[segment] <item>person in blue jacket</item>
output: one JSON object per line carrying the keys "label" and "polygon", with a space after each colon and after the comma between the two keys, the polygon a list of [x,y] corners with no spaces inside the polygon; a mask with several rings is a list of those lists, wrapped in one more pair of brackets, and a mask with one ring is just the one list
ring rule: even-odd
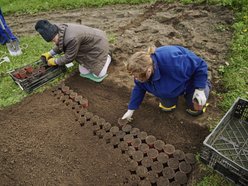
{"label": "person in blue jacket", "polygon": [[138,52],[132,55],[127,64],[127,69],[130,75],[134,77],[135,86],[133,88],[127,112],[123,115],[122,119],[132,120],[132,116],[135,110],[137,110],[142,101],[147,91],[160,99],[159,107],[164,111],[169,112],[174,110],[177,105],[178,97],[182,95],[185,97],[187,106],[186,112],[193,116],[197,116],[203,113],[204,107],[208,98],[210,90],[210,83],[208,80],[208,72],[207,74],[208,67],[206,62],[191,51],[181,46],[163,46],[158,48],[150,47],[147,52]]}

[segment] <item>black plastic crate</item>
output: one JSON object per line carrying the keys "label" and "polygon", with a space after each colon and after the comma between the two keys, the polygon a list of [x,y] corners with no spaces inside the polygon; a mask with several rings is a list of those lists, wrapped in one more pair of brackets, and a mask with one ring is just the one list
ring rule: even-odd
{"label": "black plastic crate", "polygon": [[242,185],[247,186],[248,184],[248,101],[244,99],[238,98],[232,106],[212,132],[207,136],[203,143],[203,148],[200,156],[202,161],[207,164],[215,170],[220,173],[233,182],[238,185]]}
{"label": "black plastic crate", "polygon": [[[50,81],[54,79],[63,73],[66,72],[67,68],[64,66],[49,66],[45,63],[42,61],[38,61],[31,64],[27,65],[13,70],[9,72],[10,75],[15,82],[20,88],[28,93],[30,93],[41,86]],[[30,66],[33,70],[34,71],[32,72],[28,73],[28,72],[25,73],[25,77],[20,77],[20,70],[23,70],[29,68]],[[39,68],[41,70],[39,71],[33,72]]]}

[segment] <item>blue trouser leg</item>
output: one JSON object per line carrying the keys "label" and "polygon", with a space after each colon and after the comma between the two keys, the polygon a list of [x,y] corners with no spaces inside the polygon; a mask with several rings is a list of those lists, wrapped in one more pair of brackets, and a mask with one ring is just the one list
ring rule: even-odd
{"label": "blue trouser leg", "polygon": [[[3,29],[1,24],[0,27],[0,44],[4,44],[10,40],[15,41],[13,40],[17,40],[17,39],[13,34],[7,24],[5,20],[2,12],[0,8],[0,18],[2,23],[4,27]],[[5,32],[4,30],[5,27]]]}
{"label": "blue trouser leg", "polygon": [[159,107],[164,111],[171,111],[175,109],[177,104],[178,98],[179,97],[174,98],[162,99],[160,97],[160,102]]}
{"label": "blue trouser leg", "polygon": [[[165,99],[159,98],[160,100],[160,104],[159,106],[162,110],[167,111],[171,111],[175,109],[178,101],[178,97],[174,97],[176,98],[167,98]],[[198,111],[200,112],[194,110],[194,107],[192,99],[194,94],[195,89],[192,89],[192,88],[188,90],[188,94],[186,90],[186,92],[184,96],[186,100],[187,107],[187,111],[189,109],[191,110],[193,114],[191,115],[198,115],[202,113],[202,111]],[[208,99],[211,87],[211,83],[208,81],[206,86],[204,90],[207,99]]]}

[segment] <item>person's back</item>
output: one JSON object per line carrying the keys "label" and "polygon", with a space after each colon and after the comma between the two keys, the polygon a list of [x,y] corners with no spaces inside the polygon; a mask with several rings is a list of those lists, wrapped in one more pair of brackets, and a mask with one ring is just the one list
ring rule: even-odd
{"label": "person's back", "polygon": [[[134,86],[128,106],[127,112],[123,115],[122,119],[132,120],[132,116],[135,110],[137,110],[142,102],[146,92],[148,91],[159,99],[159,108],[163,111],[170,112],[177,108],[178,97],[182,95],[185,97],[187,107],[186,112],[193,116],[197,116],[201,114],[205,111],[206,102],[208,98],[211,85],[207,78],[207,64],[204,60],[197,56],[192,52],[185,48],[180,46],[161,46],[163,47],[156,48],[152,47],[148,48],[147,52],[140,51],[132,55],[127,64],[127,69],[130,75],[134,77],[135,86]],[[200,106],[195,108],[194,103]]]}
{"label": "person's back", "polygon": [[60,26],[61,25],[68,25],[67,30],[68,28],[69,33],[73,33],[76,37],[86,37],[88,36],[95,37],[97,36],[106,37],[106,35],[104,31],[94,28],[89,27],[85,25],[81,25],[72,23],[65,23],[67,24],[58,24],[59,28]]}
{"label": "person's back", "polygon": [[[74,58],[79,64],[83,64],[87,69],[92,71],[96,74],[98,75],[103,67],[108,55],[109,51],[109,46],[106,34],[102,31],[98,29],[92,28],[84,25],[70,24],[61,24],[57,26],[60,28],[62,33],[64,29],[64,37],[60,39],[63,40],[59,44],[59,50],[65,50],[64,53],[67,50],[71,51],[68,54],[67,58],[76,57]],[[72,42],[74,42],[74,44],[75,48],[71,49],[70,47]],[[59,60],[58,64],[64,63],[64,61],[60,62]]]}
{"label": "person's back", "polygon": [[[46,42],[54,42],[55,46],[53,49],[46,53],[41,55],[47,60],[48,65],[52,66],[59,65],[64,65],[71,62],[75,60],[79,65],[80,76],[85,77],[97,82],[101,82],[107,75],[107,70],[111,60],[109,53],[109,46],[107,37],[104,31],[94,28],[88,27],[88,26],[70,23],[66,24],[52,24],[47,20],[40,20],[36,23],[35,28],[40,34]],[[65,54],[57,58],[53,57],[58,54]]]}

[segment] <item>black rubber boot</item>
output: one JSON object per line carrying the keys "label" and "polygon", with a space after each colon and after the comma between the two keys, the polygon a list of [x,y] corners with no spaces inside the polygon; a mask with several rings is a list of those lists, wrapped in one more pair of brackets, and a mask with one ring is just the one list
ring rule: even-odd
{"label": "black rubber boot", "polygon": [[198,111],[197,111],[190,109],[186,109],[186,111],[189,115],[194,116],[198,116],[204,113],[203,112],[202,110]]}

